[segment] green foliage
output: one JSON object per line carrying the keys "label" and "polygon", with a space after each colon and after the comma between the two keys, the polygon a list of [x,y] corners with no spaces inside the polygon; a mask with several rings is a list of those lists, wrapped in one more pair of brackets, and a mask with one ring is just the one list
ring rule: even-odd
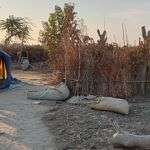
{"label": "green foliage", "polygon": [[[62,40],[68,40],[69,38],[69,41],[74,40],[72,39],[76,37],[75,36],[76,32],[78,35],[79,30],[77,30],[77,20],[75,19],[76,15],[76,14],[74,11],[74,6],[69,4],[65,4],[64,9],[62,9],[58,6],[55,6],[55,10],[52,14],[51,12],[47,22],[42,22],[43,28],[44,29],[40,31],[39,41],[52,53],[58,51],[61,49],[62,50],[64,46],[64,41]],[[67,37],[67,39],[63,39]]]}
{"label": "green foliage", "polygon": [[55,6],[55,11],[54,13],[50,13],[50,15],[48,21],[49,22],[45,22],[41,23],[43,24],[43,30],[40,31],[40,37],[39,39],[41,43],[45,46],[51,51],[56,51],[58,48],[60,44],[62,31],[63,30],[64,18],[64,14],[62,10],[59,6]]}
{"label": "green foliage", "polygon": [[11,42],[12,38],[17,38],[22,41],[22,43],[26,42],[26,40],[30,37],[30,33],[31,27],[29,22],[24,18],[20,17],[16,17],[12,15],[10,15],[7,19],[3,20],[0,20],[0,28],[1,30],[6,32],[5,44],[9,44]]}
{"label": "green foliage", "polygon": [[[64,23],[63,36],[64,40],[63,42],[69,42],[70,40],[70,43],[73,47],[73,45],[78,45],[80,40],[80,32],[81,32],[78,28],[78,21],[76,19],[76,14],[78,13],[74,12],[74,6],[67,3],[66,2],[64,9],[65,18],[64,19]],[[69,43],[67,44],[68,45]]]}

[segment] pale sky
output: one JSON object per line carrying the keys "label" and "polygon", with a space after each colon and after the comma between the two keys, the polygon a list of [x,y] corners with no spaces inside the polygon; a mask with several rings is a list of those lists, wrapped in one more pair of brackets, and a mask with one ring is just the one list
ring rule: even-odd
{"label": "pale sky", "polygon": [[[141,26],[144,25],[150,29],[150,1],[148,0],[0,0],[0,15],[1,13],[0,19],[4,19],[10,15],[14,15],[20,17],[28,17],[33,22],[34,26],[32,36],[33,38],[32,43],[37,43],[37,39],[39,34],[39,30],[41,29],[41,21],[46,21],[49,15],[53,10],[55,5],[63,6],[65,2],[71,2],[75,3],[75,9],[78,13],[78,18],[83,18],[88,28],[88,32],[91,37],[97,38],[97,34],[96,32],[97,28],[104,29],[104,21],[105,19],[106,29],[108,32],[109,41],[115,41],[115,37],[119,43],[122,43],[122,32],[121,25],[122,23],[126,24],[130,44],[133,44],[135,40],[138,41],[138,37],[141,36]],[[1,37],[2,39],[2,32]]]}

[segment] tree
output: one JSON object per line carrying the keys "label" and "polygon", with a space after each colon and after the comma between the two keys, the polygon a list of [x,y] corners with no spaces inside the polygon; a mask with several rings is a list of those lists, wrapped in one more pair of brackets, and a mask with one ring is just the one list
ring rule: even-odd
{"label": "tree", "polygon": [[[79,29],[78,21],[76,18],[76,13],[74,10],[74,5],[73,5],[66,3],[63,10],[59,6],[55,6],[55,12],[50,14],[48,21],[49,22],[43,22],[43,29],[40,33],[40,38],[39,38],[42,44],[48,48],[49,52],[49,56],[51,64],[54,68],[55,70],[60,68],[63,72],[65,76],[65,80],[66,82],[72,79],[77,82],[75,86],[78,87],[79,82],[81,75],[81,41],[82,43],[81,36],[81,32]],[[76,92],[77,94],[79,90],[76,88]]]}
{"label": "tree", "polygon": [[60,45],[62,32],[63,28],[64,20],[64,14],[62,10],[59,6],[55,6],[55,11],[54,13],[50,13],[50,14],[49,18],[47,22],[43,22],[42,25],[43,23],[43,30],[40,31],[40,35],[39,40],[43,45],[47,47],[50,52],[53,52],[58,50]]}
{"label": "tree", "polygon": [[25,18],[20,17],[16,17],[12,15],[10,15],[7,19],[3,20],[0,20],[0,29],[6,32],[5,44],[9,44],[12,40],[13,38],[17,38],[17,39],[21,40],[22,44],[23,45],[27,40],[30,36],[31,25],[30,24]]}
{"label": "tree", "polygon": [[80,34],[81,32],[78,28],[78,21],[76,19],[76,14],[77,14],[74,10],[74,6],[66,3],[64,9],[64,17],[65,15],[63,28],[62,35],[62,44],[65,51],[65,76],[66,82],[71,76],[72,78],[73,74],[76,74],[75,80],[78,82],[80,78],[81,56],[80,48],[81,44]]}

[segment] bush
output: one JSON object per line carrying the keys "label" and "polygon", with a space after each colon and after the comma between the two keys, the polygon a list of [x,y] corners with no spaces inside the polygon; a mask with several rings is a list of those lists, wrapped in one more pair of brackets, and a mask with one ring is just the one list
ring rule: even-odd
{"label": "bush", "polygon": [[[38,45],[25,45],[23,49],[23,51],[29,52],[28,53],[30,62],[33,63],[38,62],[47,61],[48,57],[48,53],[46,49],[42,46]],[[18,60],[18,58],[17,53],[20,52],[21,48],[21,45],[17,44],[13,44],[8,46],[0,45],[0,46],[2,49],[12,56],[12,58],[13,62],[17,62]]]}

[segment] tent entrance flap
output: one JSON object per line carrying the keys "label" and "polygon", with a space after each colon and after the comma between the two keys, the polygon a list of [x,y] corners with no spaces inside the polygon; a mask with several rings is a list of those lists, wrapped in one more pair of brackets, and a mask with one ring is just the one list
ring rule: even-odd
{"label": "tent entrance flap", "polygon": [[7,73],[5,61],[1,58],[0,59],[0,80],[6,80],[7,78]]}

